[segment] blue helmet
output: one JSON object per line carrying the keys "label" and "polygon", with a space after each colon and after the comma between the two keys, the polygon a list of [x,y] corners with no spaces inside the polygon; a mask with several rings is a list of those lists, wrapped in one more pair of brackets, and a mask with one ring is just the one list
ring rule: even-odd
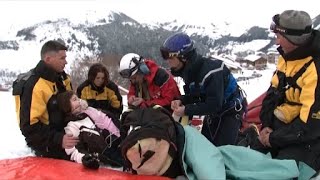
{"label": "blue helmet", "polygon": [[167,38],[160,49],[163,59],[167,59],[171,57],[185,58],[186,55],[193,50],[194,50],[194,44],[193,42],[187,34],[183,33],[177,33]]}

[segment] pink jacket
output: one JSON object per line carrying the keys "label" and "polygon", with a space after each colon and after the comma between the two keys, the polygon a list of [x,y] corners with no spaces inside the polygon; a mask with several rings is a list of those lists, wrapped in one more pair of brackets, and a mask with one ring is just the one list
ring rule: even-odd
{"label": "pink jacket", "polygon": [[109,132],[117,136],[118,137],[120,137],[120,132],[118,128],[117,128],[113,122],[110,117],[109,117],[104,113],[92,107],[87,107],[83,112],[87,114],[94,122],[97,127],[99,128],[108,130]]}

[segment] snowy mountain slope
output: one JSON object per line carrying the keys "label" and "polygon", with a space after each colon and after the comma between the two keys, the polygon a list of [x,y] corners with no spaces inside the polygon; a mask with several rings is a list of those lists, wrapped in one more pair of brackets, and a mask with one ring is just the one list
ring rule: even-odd
{"label": "snowy mountain slope", "polygon": [[[39,59],[39,52],[42,45],[46,40],[57,39],[64,41],[70,48],[68,55],[68,60],[69,64],[67,68],[77,59],[83,59],[87,57],[111,54],[122,55],[129,52],[135,52],[142,55],[156,59],[162,65],[159,49],[164,39],[173,33],[179,31],[185,32],[190,35],[195,42],[199,52],[205,54],[209,53],[214,54],[226,54],[233,55],[240,52],[247,51],[262,51],[266,52],[270,48],[274,49],[273,42],[273,34],[265,28],[254,26],[248,29],[237,28],[236,24],[231,24],[227,22],[221,22],[201,23],[190,25],[177,20],[164,23],[155,23],[151,24],[141,23],[121,12],[107,10],[103,11],[96,11],[92,10],[84,13],[80,13],[69,19],[63,18],[55,20],[48,20],[20,29],[16,30],[16,35],[12,38],[0,42],[0,58],[2,61],[0,69],[9,69],[13,71],[24,71],[33,66]],[[320,20],[320,15],[314,19],[315,26],[319,26]],[[26,65],[22,65],[21,60],[26,61],[31,61],[30,66]],[[9,31],[14,31],[13,26]]]}
{"label": "snowy mountain slope", "polygon": [[271,40],[259,39],[255,40],[253,40],[249,42],[242,43],[234,42],[229,42],[227,46],[225,46],[226,49],[232,51],[233,53],[234,54],[239,52],[250,51],[248,50],[255,51],[255,52],[260,50],[265,47],[269,44]]}
{"label": "snowy mountain slope", "polygon": [[[86,56],[92,56],[95,54],[99,54],[97,41],[93,37],[88,36],[87,27],[77,24],[73,24],[69,20],[65,19],[60,19],[56,21],[46,21],[24,29],[18,31],[14,42],[18,43],[18,49],[10,48],[0,50],[0,59],[6,59],[7,61],[1,63],[1,68],[6,68],[12,70],[19,70],[23,71],[32,68],[24,64],[33,64],[30,66],[34,66],[40,59],[40,50],[43,43],[49,40],[55,39],[64,41],[68,45],[69,49],[68,54],[67,53],[68,58],[69,66],[74,60],[83,58]],[[28,61],[33,63],[24,63],[20,61]]]}
{"label": "snowy mountain slope", "polygon": [[218,22],[220,23],[214,22],[210,23],[198,24],[185,24],[179,21],[175,20],[175,21],[163,23],[157,23],[158,27],[160,27],[170,31],[181,31],[186,33],[190,35],[194,34],[202,36],[208,36],[212,39],[217,39],[227,35],[236,36],[240,36],[247,29],[243,29],[243,27],[239,28],[239,26],[234,25],[227,22]]}

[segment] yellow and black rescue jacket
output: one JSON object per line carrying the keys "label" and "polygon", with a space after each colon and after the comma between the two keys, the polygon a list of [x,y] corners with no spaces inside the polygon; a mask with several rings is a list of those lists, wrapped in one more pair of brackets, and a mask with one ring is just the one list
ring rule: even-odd
{"label": "yellow and black rescue jacket", "polygon": [[77,89],[77,93],[78,97],[87,101],[89,106],[106,111],[112,112],[115,115],[119,118],[119,117],[122,112],[123,107],[122,102],[122,97],[119,92],[119,90],[116,84],[110,81],[106,86],[102,87],[97,87],[87,80],[81,84]]}
{"label": "yellow and black rescue jacket", "polygon": [[[32,149],[36,151],[36,154],[46,156],[60,158],[64,151],[62,147],[62,140],[64,133],[65,123],[63,119],[58,122],[50,122],[49,117],[48,104],[53,95],[68,90],[72,90],[70,78],[66,73],[57,73],[49,67],[41,60],[34,69],[30,70],[28,77],[23,79],[17,79],[13,84],[13,94],[16,100],[16,107],[19,124],[23,135],[24,135],[27,143]],[[53,109],[57,109],[57,105],[56,107]]]}
{"label": "yellow and black rescue jacket", "polygon": [[[315,143],[319,144],[319,151],[320,149],[320,77],[320,42],[320,32],[314,32],[314,38],[313,42],[305,46],[298,47],[296,50],[287,54],[284,54],[280,46],[278,49],[281,55],[278,61],[277,69],[271,81],[271,85],[263,102],[260,118],[264,127],[270,127],[274,130],[270,135],[270,143],[272,147],[277,148],[286,147],[295,144],[302,144],[306,145]],[[288,124],[283,123],[273,115],[275,108],[286,103],[293,103],[298,107],[299,113],[298,117]],[[300,77],[296,78],[296,81],[291,84],[287,82],[283,83],[283,77],[287,80],[295,76],[302,68],[303,72]],[[297,101],[295,102],[290,102],[290,98],[298,96]],[[298,89],[298,91],[290,91],[290,88]]]}

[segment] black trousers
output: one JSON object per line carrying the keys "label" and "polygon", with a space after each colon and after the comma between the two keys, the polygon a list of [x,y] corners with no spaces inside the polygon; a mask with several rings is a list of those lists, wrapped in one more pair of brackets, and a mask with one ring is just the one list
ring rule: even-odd
{"label": "black trousers", "polygon": [[214,116],[207,116],[204,120],[204,121],[201,133],[211,142],[216,146],[228,145],[232,145],[236,144],[240,127],[241,125],[244,110],[237,111],[233,108],[226,111],[220,116],[212,117]]}
{"label": "black trousers", "polygon": [[296,161],[297,163],[302,162],[306,163],[308,165],[315,170],[318,171],[320,170],[320,142],[316,143],[304,144],[299,144],[289,145],[284,147],[278,148],[266,147],[259,142],[258,137],[250,146],[250,148],[256,150],[265,154],[270,153],[274,159],[291,159]]}

